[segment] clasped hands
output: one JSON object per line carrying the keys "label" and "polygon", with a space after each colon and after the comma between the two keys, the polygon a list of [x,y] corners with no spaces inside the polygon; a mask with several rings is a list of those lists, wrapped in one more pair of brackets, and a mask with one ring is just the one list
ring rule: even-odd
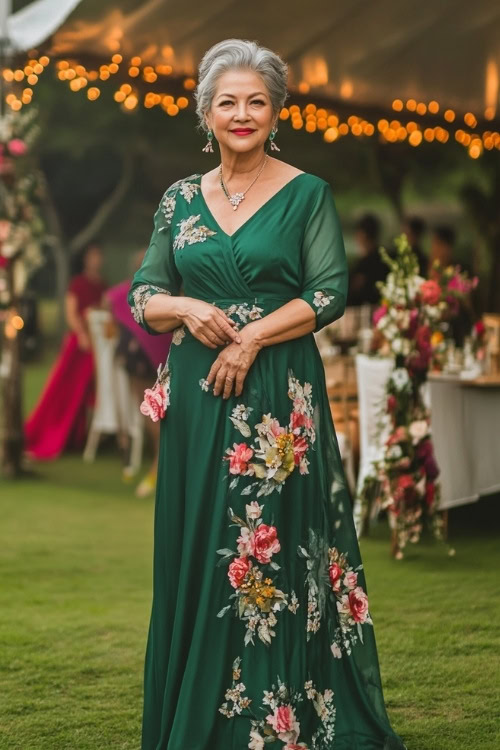
{"label": "clasped hands", "polygon": [[213,386],[213,394],[217,396],[222,394],[223,398],[228,399],[233,392],[235,396],[240,396],[242,392],[245,378],[261,347],[255,336],[255,322],[249,323],[242,330],[238,331],[234,322],[220,309],[213,305],[200,300],[190,299],[181,316],[182,321],[188,328],[194,337],[206,346],[210,348],[224,347],[212,365],[207,377],[208,384]]}

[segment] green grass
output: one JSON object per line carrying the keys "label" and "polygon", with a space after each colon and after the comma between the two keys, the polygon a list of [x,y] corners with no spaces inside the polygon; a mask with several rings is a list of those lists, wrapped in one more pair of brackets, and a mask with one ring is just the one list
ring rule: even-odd
{"label": "green grass", "polygon": [[[153,500],[138,501],[131,487],[121,484],[119,458],[109,446],[92,467],[83,463],[78,455],[41,466],[36,477],[1,484],[0,605],[0,749],[25,750],[139,750],[143,665],[151,598]],[[407,559],[397,563],[388,557],[388,531],[382,523],[362,545],[388,709],[395,730],[404,737],[409,750],[496,750],[500,747],[498,671],[499,635],[498,556],[500,501],[497,497],[451,512],[451,537],[458,554],[450,558],[443,547],[429,543],[409,549]],[[26,387],[29,403],[33,402],[47,366],[29,366]]]}

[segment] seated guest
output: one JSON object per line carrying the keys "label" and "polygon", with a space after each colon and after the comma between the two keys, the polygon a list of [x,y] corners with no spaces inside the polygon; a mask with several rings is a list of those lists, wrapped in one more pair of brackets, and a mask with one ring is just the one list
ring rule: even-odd
{"label": "seated guest", "polygon": [[[152,387],[156,379],[159,365],[165,364],[172,338],[172,333],[152,336],[139,326],[133,318],[127,298],[131,283],[130,279],[110,288],[106,294],[106,300],[119,330],[119,338],[115,355],[130,377],[130,381],[138,402],[142,402],[145,389]],[[146,428],[149,433],[153,447],[153,460],[149,470],[136,489],[136,496],[145,497],[155,492],[159,451],[160,422],[153,422],[150,418],[146,418]],[[146,251],[139,251],[133,258],[132,276],[142,263]]]}
{"label": "seated guest", "polygon": [[347,306],[358,306],[366,304],[377,304],[380,298],[380,293],[375,282],[385,280],[388,272],[388,268],[379,255],[380,223],[376,216],[370,214],[366,214],[358,220],[355,229],[355,236],[361,252],[361,256],[354,265],[351,271]]}
{"label": "seated guest", "polygon": [[424,220],[417,216],[406,217],[404,224],[403,231],[407,237],[409,244],[419,263],[419,272],[421,276],[426,277],[428,269],[428,259],[422,248],[422,240],[426,230],[426,226]]}
{"label": "seated guest", "polygon": [[66,447],[83,447],[87,432],[87,408],[92,405],[94,397],[94,365],[89,334],[86,319],[86,312],[92,307],[100,307],[106,287],[101,275],[102,255],[99,245],[94,241],[87,245],[76,259],[75,267],[76,273],[71,280],[65,299],[66,319],[69,330],[63,341],[60,353],[51,371],[38,403],[25,423],[25,448],[28,456],[39,460],[56,458]]}
{"label": "seated guest", "polygon": [[455,247],[456,235],[455,231],[452,227],[440,225],[434,228],[431,234],[431,244],[430,257],[431,267],[436,261],[444,268],[455,263]]}
{"label": "seated guest", "polygon": [[[436,261],[444,268],[458,265],[471,276],[473,276],[471,263],[459,263],[457,256],[456,241],[456,232],[452,227],[440,225],[434,228],[431,237],[431,246],[430,259],[432,266]],[[472,298],[469,298],[459,305],[455,315],[450,322],[450,333],[457,346],[462,347],[466,336],[470,333],[475,317],[474,307]]]}

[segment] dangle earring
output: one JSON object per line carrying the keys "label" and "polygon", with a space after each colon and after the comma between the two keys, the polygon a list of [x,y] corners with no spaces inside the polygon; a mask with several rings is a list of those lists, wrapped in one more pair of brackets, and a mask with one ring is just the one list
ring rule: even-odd
{"label": "dangle earring", "polygon": [[270,145],[270,150],[280,151],[280,149],[274,141],[276,134],[278,129],[274,126],[270,133],[269,137]]}
{"label": "dangle earring", "polygon": [[212,144],[213,137],[213,133],[210,129],[207,133],[207,136],[208,140],[206,145],[202,149],[203,152],[208,153],[213,153],[214,151]]}

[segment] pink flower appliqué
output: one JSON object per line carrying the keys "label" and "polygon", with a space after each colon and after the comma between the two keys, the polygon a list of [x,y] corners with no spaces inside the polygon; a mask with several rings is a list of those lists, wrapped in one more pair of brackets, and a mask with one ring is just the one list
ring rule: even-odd
{"label": "pink flower appliqu\u00e9", "polygon": [[333,590],[337,592],[340,590],[340,584],[341,578],[343,571],[341,567],[337,563],[333,563],[329,568],[329,576],[332,587]]}
{"label": "pink flower appliqu\u00e9", "polygon": [[368,599],[366,594],[361,587],[357,587],[352,591],[348,595],[349,606],[352,617],[356,623],[364,624],[368,618]]}
{"label": "pink flower appliqu\u00e9", "polygon": [[233,450],[229,449],[227,451],[228,456],[224,456],[224,459],[229,461],[230,465],[229,470],[231,474],[237,474],[235,475],[245,474],[248,470],[248,463],[253,455],[253,449],[249,447],[246,443],[241,443],[239,444],[233,443]]}
{"label": "pink flower appliqu\u00e9", "polygon": [[269,526],[265,524],[261,524],[256,529],[253,536],[254,549],[253,554],[258,561],[263,564],[269,563],[273,554],[275,554],[281,550],[280,543],[277,537],[277,529],[273,526]]}
{"label": "pink flower appliqu\u00e9", "polygon": [[295,716],[293,708],[289,705],[277,707],[274,711],[274,713],[267,716],[266,720],[278,735],[279,739],[286,742],[294,742],[298,737],[300,728]]}
{"label": "pink flower appliqu\u00e9", "polygon": [[358,574],[354,571],[351,570],[346,573],[343,580],[345,586],[352,590],[356,588],[357,584],[357,580]]}
{"label": "pink flower appliqu\u00e9", "polygon": [[228,575],[229,580],[234,589],[239,588],[243,582],[247,573],[251,567],[251,561],[246,557],[240,557],[234,559],[229,566]]}
{"label": "pink flower appliqu\u00e9", "polygon": [[167,389],[161,384],[157,383],[152,389],[146,389],[144,393],[144,399],[140,406],[140,411],[144,416],[148,416],[155,422],[164,417],[169,403],[169,399]]}
{"label": "pink flower appliqu\u00e9", "polygon": [[294,454],[294,461],[296,465],[299,465],[302,458],[308,450],[308,443],[304,437],[300,437],[294,436],[293,450]]}

